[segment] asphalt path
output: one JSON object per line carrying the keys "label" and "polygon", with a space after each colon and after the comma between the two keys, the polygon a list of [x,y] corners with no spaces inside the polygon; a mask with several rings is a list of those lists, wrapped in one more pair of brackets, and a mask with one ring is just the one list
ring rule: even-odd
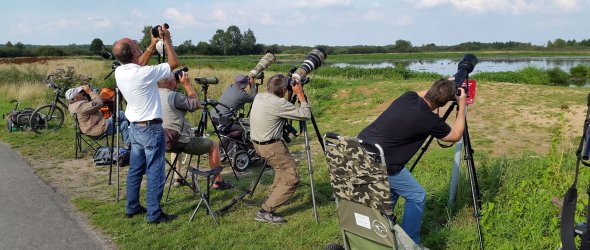
{"label": "asphalt path", "polygon": [[5,143],[0,141],[0,249],[103,249],[108,248],[104,241],[94,232],[76,215],[68,201],[38,177],[30,166],[20,158],[18,154]]}

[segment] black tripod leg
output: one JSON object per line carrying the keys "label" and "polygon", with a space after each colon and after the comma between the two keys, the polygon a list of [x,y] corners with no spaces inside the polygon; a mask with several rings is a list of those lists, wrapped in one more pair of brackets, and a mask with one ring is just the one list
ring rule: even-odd
{"label": "black tripod leg", "polygon": [[252,183],[249,189],[243,191],[232,199],[228,204],[216,211],[214,212],[219,215],[220,215],[226,212],[238,202],[244,199],[246,195],[250,195],[251,198],[262,176],[267,165],[267,162],[265,161],[262,166],[260,172],[258,176]]}
{"label": "black tripod leg", "polygon": [[476,172],[472,154],[473,150],[471,147],[470,139],[468,131],[467,121],[465,121],[465,127],[463,136],[464,144],[464,150],[466,163],[469,176],[471,189],[473,206],[474,210],[474,217],[476,221],[477,225],[479,241],[479,248],[483,250],[483,235],[480,220],[481,215],[480,213],[481,199],[481,195],[479,189],[478,182],[476,176]]}
{"label": "black tripod leg", "polygon": [[[212,118],[210,116],[209,112],[205,112],[207,117],[210,119],[214,129],[214,133],[215,133],[219,141],[219,147],[223,148],[223,151],[224,155],[231,164],[231,161],[229,161],[228,151],[226,147],[223,145],[219,131],[216,126],[214,126]],[[237,182],[239,181],[239,179],[235,170],[233,167],[234,166],[230,166]],[[236,164],[234,163],[232,163],[232,164]]]}
{"label": "black tripod leg", "polygon": [[323,152],[325,153],[325,147],[324,143],[323,138],[320,132],[314,116],[312,112],[311,115],[311,121],[315,131],[316,135],[321,146]]}
{"label": "black tripod leg", "polygon": [[319,218],[317,210],[314,187],[313,172],[313,171],[311,159],[311,151],[309,142],[309,138],[307,128],[307,126],[305,122],[301,122],[304,135],[305,143],[305,147],[307,159],[308,170],[310,181],[310,185],[312,197],[312,202],[314,214],[314,216],[316,223],[319,223]]}

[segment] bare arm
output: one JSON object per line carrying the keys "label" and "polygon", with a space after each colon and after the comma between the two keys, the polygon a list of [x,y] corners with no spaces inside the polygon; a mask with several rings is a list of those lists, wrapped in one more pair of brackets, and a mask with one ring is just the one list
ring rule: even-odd
{"label": "bare arm", "polygon": [[455,120],[450,133],[441,140],[449,142],[455,142],[459,141],[462,137],[464,131],[465,125],[465,114],[466,98],[466,94],[464,89],[460,87],[461,95],[456,98],[458,106],[457,116]]}
{"label": "bare arm", "polygon": [[163,38],[165,46],[166,53],[168,58],[168,63],[170,66],[170,70],[172,71],[179,66],[179,62],[176,54],[172,46],[170,38],[171,38],[169,30],[163,25],[161,25],[160,28],[160,37]]}
{"label": "bare arm", "polygon": [[[182,72],[182,74],[180,78],[180,82],[181,82],[187,94],[187,97],[191,99],[195,99],[198,100],[198,96],[196,91],[190,82],[190,80],[187,72]],[[197,102],[197,109],[201,108],[201,106],[200,102]]]}
{"label": "bare arm", "polygon": [[151,57],[152,56],[158,40],[157,40],[150,31],[151,40],[150,44],[143,54],[139,57],[139,64],[140,66],[144,66],[148,64]]}

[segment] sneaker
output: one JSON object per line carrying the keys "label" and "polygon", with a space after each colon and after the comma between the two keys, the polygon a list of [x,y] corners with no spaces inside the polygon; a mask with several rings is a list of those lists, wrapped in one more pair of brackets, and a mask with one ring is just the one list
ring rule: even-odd
{"label": "sneaker", "polygon": [[212,187],[212,188],[218,190],[225,190],[233,188],[233,185],[230,183],[223,181],[219,182],[215,181]]}
{"label": "sneaker", "polygon": [[258,211],[255,218],[256,221],[260,221],[269,223],[277,225],[285,224],[286,222],[283,217],[278,216],[271,212],[266,212]]}
{"label": "sneaker", "polygon": [[166,214],[162,212],[159,217],[152,221],[149,221],[146,223],[151,224],[156,224],[169,222],[177,218],[177,215],[169,214],[171,215]]}
{"label": "sneaker", "polygon": [[141,206],[140,206],[139,210],[135,212],[131,213],[126,213],[126,217],[128,218],[132,218],[134,216],[139,214],[143,214],[147,212],[147,209],[145,207]]}
{"label": "sneaker", "polygon": [[187,183],[182,179],[177,179],[173,182],[172,186],[175,188],[187,185]]}

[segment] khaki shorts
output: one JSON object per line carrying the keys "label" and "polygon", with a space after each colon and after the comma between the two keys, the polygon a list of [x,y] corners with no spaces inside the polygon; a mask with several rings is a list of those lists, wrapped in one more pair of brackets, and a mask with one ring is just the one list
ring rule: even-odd
{"label": "khaki shorts", "polygon": [[213,141],[206,138],[200,137],[192,137],[188,143],[184,143],[178,142],[173,149],[173,151],[181,151],[181,152],[193,155],[200,155],[204,154],[209,153],[212,148],[214,144],[214,142]]}

